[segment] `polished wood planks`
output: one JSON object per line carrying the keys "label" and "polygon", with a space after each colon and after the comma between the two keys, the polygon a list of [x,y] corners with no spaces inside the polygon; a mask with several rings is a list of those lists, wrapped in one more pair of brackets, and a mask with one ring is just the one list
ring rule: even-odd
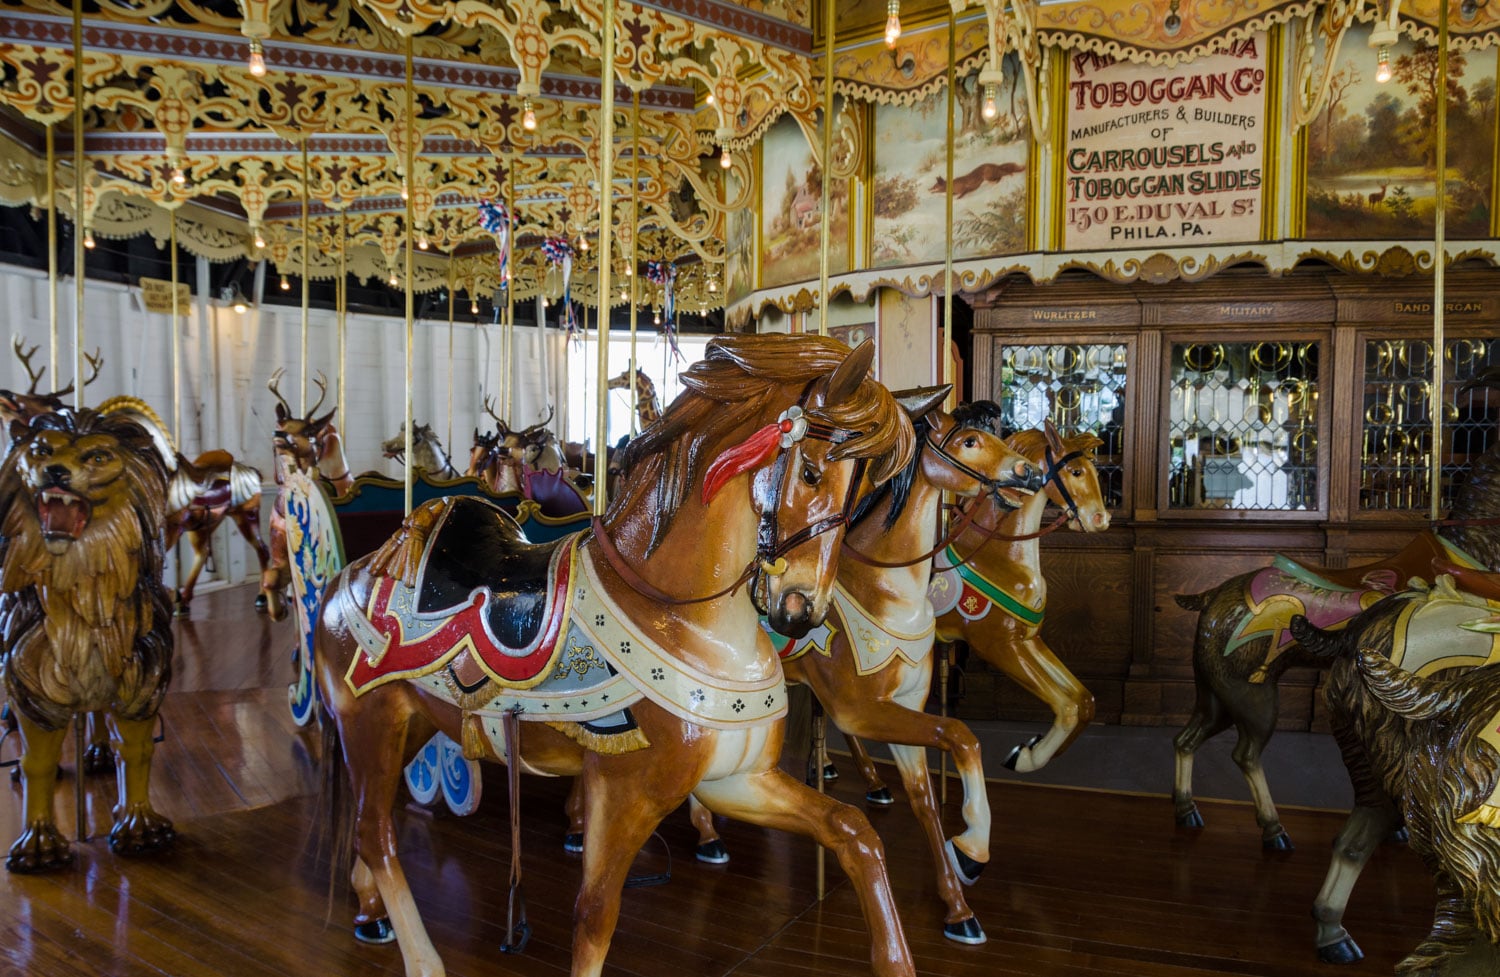
{"label": "polished wood planks", "polygon": [[[78,846],[73,870],[37,878],[0,874],[0,975],[181,975],[402,974],[396,948],[359,946],[348,934],[353,900],[341,891],[325,928],[327,869],[308,852],[317,740],[292,728],[285,704],[292,630],[250,612],[250,589],[201,595],[190,633],[180,637],[178,677],[164,707],[168,740],[159,746],[153,799],[178,824],[179,846],[166,856],[127,859],[111,855],[105,842],[114,787],[109,777],[89,783],[92,841]],[[1302,847],[1288,856],[1263,856],[1253,819],[1243,805],[1200,801],[1208,827],[1196,835],[1174,830],[1167,798],[1007,784],[989,786],[995,819],[991,866],[967,896],[991,938],[985,947],[963,947],[944,940],[928,853],[898,787],[896,808],[869,812],[885,843],[893,885],[920,974],[950,977],[1199,977],[1205,975],[1324,977],[1343,972],[1316,963],[1309,913],[1341,815],[1286,809],[1283,821]],[[733,860],[719,868],[692,861],[693,832],[681,813],[667,820],[636,861],[636,874],[663,872],[671,853],[671,882],[627,891],[606,973],[804,977],[868,973],[868,939],[853,893],[831,857],[828,899],[816,902],[812,843],[734,822],[720,825]],[[466,820],[409,806],[399,817],[402,859],[433,938],[452,975],[568,973],[572,907],[582,863],[560,850],[566,781],[523,778],[523,861],[533,937],[525,955],[502,956],[510,849],[504,779],[493,768],[480,811]],[[1369,958],[1350,973],[1385,974],[1427,933],[1433,900],[1432,884],[1410,851],[1387,845],[1374,856],[1351,904],[1347,923]],[[19,832],[20,791],[7,783],[0,809],[0,844]],[[59,820],[72,831],[71,756],[58,795]],[[834,794],[856,804],[860,794],[848,764]],[[957,782],[945,814],[950,833],[959,829]]]}

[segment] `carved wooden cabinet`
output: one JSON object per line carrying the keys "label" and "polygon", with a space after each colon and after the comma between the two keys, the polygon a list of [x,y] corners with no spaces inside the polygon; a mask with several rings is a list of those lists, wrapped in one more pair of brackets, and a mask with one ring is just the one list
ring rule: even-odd
{"label": "carved wooden cabinet", "polygon": [[[1098,458],[1114,521],[1105,535],[1054,533],[1043,542],[1049,597],[1044,634],[1049,644],[1097,697],[1100,720],[1136,724],[1178,724],[1192,706],[1191,648],[1195,615],[1177,608],[1173,593],[1205,590],[1236,573],[1268,564],[1276,551],[1334,567],[1363,562],[1393,551],[1426,525],[1432,454],[1431,411],[1444,411],[1440,490],[1446,500],[1500,431],[1500,396],[1491,390],[1463,391],[1464,383],[1487,365],[1500,365],[1500,271],[1466,270],[1448,275],[1442,391],[1433,388],[1432,280],[1359,278],[1321,269],[1275,278],[1248,269],[1227,271],[1200,283],[1118,285],[1082,278],[1042,285],[1006,280],[976,299],[972,357],[974,395],[999,401],[1017,430],[1051,417],[1066,430],[1090,429],[1105,441]],[[977,664],[968,666],[960,716],[1048,719],[1048,709]],[[1282,727],[1307,729],[1316,722],[1316,672],[1300,669],[1282,680]]]}

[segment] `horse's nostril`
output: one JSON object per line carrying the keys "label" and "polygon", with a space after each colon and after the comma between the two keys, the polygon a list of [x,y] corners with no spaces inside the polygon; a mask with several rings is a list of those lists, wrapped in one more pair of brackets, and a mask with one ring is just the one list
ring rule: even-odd
{"label": "horse's nostril", "polygon": [[796,591],[792,591],[785,594],[782,599],[782,610],[786,617],[793,620],[804,617],[808,612],[808,602],[805,595]]}

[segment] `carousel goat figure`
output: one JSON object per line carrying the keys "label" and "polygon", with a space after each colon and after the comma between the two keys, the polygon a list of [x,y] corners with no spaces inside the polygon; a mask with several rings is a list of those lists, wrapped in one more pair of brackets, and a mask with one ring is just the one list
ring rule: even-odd
{"label": "carousel goat figure", "polygon": [[[1473,569],[1500,569],[1500,535],[1489,522],[1500,515],[1500,443],[1496,441],[1477,462],[1466,483],[1459,489],[1451,512],[1437,532],[1421,532],[1399,553],[1380,561],[1347,568],[1310,567],[1278,554],[1270,567],[1237,575],[1202,593],[1176,596],[1178,605],[1198,612],[1192,660],[1197,700],[1188,723],[1175,739],[1176,769],[1173,795],[1177,825],[1196,829],[1204,823],[1191,795],[1193,756],[1202,743],[1234,725],[1239,736],[1232,756],[1249,783],[1266,849],[1289,850],[1294,846],[1282,827],[1259,760],[1273,733],[1279,709],[1278,682],[1284,671],[1293,666],[1327,667],[1327,660],[1306,656],[1287,626],[1293,614],[1301,614],[1323,629],[1337,628],[1377,601],[1404,589],[1413,578],[1431,584],[1435,562]],[[1500,367],[1491,367],[1463,385],[1459,391],[1500,386]]]}
{"label": "carousel goat figure", "polygon": [[[1495,633],[1500,602],[1456,589],[1451,575],[1439,574],[1433,587],[1406,591],[1380,601],[1335,631],[1321,630],[1297,614],[1288,625],[1304,652],[1331,667],[1325,691],[1330,723],[1355,789],[1355,806],[1334,844],[1331,863],[1313,909],[1318,954],[1325,963],[1350,963],[1364,954],[1342,924],[1352,889],[1373,849],[1405,820],[1411,846],[1437,878],[1437,905],[1431,934],[1397,967],[1397,974],[1494,974],[1500,956],[1500,788],[1500,646]],[[1475,943],[1488,964],[1475,970],[1455,962]],[[1490,592],[1500,597],[1500,589],[1492,579]]]}
{"label": "carousel goat figure", "polygon": [[[454,479],[461,476],[444,449],[442,443],[430,425],[419,424],[414,427],[412,442],[415,471],[424,472],[431,476],[444,479]],[[382,457],[405,462],[405,422],[403,421],[396,435],[381,443]]]}
{"label": "carousel goat figure", "polygon": [[[918,441],[916,455],[896,476],[862,502],[846,537],[828,622],[798,640],[773,637],[789,682],[806,684],[844,734],[888,742],[938,869],[938,895],[947,906],[943,932],[946,938],[973,946],[987,941],[983,928],[965,901],[960,883],[973,884],[989,858],[990,815],[979,743],[963,721],[924,712],[931,685],[935,615],[927,594],[933,559],[951,540],[936,545],[942,492],[972,499],[982,494],[994,496],[1001,508],[1016,508],[1042,487],[1042,472],[988,429],[981,403],[961,406],[950,416],[935,409],[949,390],[946,386],[897,396],[910,412]],[[951,752],[963,782],[965,832],[945,842],[940,811],[928,771],[927,747]],[[694,820],[700,830],[700,854],[717,840],[710,821],[695,809]]]}
{"label": "carousel goat figure", "polygon": [[877,485],[905,466],[914,448],[911,424],[886,390],[867,377],[873,352],[810,336],[720,336],[684,375],[686,390],[653,428],[631,444],[633,477],[591,531],[532,546],[503,512],[477,498],[449,498],[419,507],[384,547],[340,572],[326,593],[316,635],[315,665],[325,711],[321,824],[344,826],[334,843],[359,899],[356,934],[367,940],[398,939],[409,975],[444,973],[399,864],[391,809],[404,758],[436,727],[463,745],[466,755],[510,763],[512,771],[583,777],[588,838],[573,921],[573,977],[597,977],[610,946],[629,863],[660,820],[694,792],[713,812],[810,836],[835,852],[858,897],[871,934],[871,967],[883,977],[916,973],[886,877],[882,845],[864,813],[815,792],[778,768],[787,695],[776,652],[757,622],[757,603],[780,632],[801,635],[820,624],[828,611],[840,542],[867,464]]}
{"label": "carousel goat figure", "polygon": [[122,395],[102,402],[98,409],[101,413],[122,414],[146,430],[168,474],[165,529],[165,545],[169,553],[185,532],[195,557],[176,597],[176,615],[188,617],[197,581],[211,555],[214,534],[227,517],[256,554],[260,570],[260,590],[254,603],[257,609],[267,611],[272,620],[283,620],[286,611],[281,588],[276,587],[270,551],[260,535],[260,513],[262,498],[262,474],[258,469],[235,460],[230,453],[221,449],[206,451],[191,461],[178,452],[160,417],[143,400]]}
{"label": "carousel goat figure", "polygon": [[[37,392],[37,387],[46,370],[45,366],[33,368],[31,361],[39,349],[39,345],[25,351],[22,339],[16,337],[13,342],[13,350],[29,378],[29,389],[23,393],[0,389],[0,423],[8,431],[13,422],[28,423],[35,416],[57,410],[65,406],[64,398],[73,393],[75,388],[73,383],[55,392],[43,394]],[[97,349],[94,354],[83,354],[91,369],[91,375],[84,380],[85,388],[97,379],[103,362],[102,356]]]}
{"label": "carousel goat figure", "polygon": [[[634,395],[635,401],[633,407],[636,416],[638,430],[643,430],[660,418],[662,412],[654,384],[644,371],[638,368],[634,371]],[[607,380],[607,389],[612,390],[622,389],[627,390],[632,389],[632,376],[629,370]]]}
{"label": "carousel goat figure", "polygon": [[52,803],[58,762],[69,723],[90,712],[107,712],[116,749],[119,796],[109,843],[116,853],[133,853],[168,846],[175,837],[171,823],[153,810],[148,796],[154,722],[171,674],[170,602],[162,582],[166,476],[148,434],[129,418],[85,409],[60,408],[11,426],[12,447],[0,470],[0,681],[20,724],[24,789],[24,832],[10,847],[5,867],[12,872],[38,872],[68,864],[74,855],[57,827]]}

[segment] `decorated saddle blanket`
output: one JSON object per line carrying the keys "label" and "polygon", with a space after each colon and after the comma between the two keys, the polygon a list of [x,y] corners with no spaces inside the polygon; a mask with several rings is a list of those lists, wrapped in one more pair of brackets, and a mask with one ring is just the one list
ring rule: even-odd
{"label": "decorated saddle blanket", "polygon": [[929,599],[937,616],[956,610],[964,618],[971,621],[982,619],[994,608],[1032,627],[1040,626],[1045,616],[1045,605],[1033,607],[1007,592],[1001,585],[986,578],[972,565],[964,564],[951,545],[934,559],[933,573],[928,592]]}
{"label": "decorated saddle blanket", "polygon": [[1427,593],[1407,600],[1396,621],[1387,658],[1398,667],[1422,677],[1451,668],[1480,666],[1500,663],[1500,635],[1482,627],[1500,611],[1500,603],[1457,590],[1449,577],[1441,576]]}
{"label": "decorated saddle blanket", "polygon": [[433,523],[425,532],[413,584],[391,576],[376,576],[365,606],[350,616],[351,628],[366,653],[353,660],[345,679],[357,695],[391,680],[416,677],[442,668],[465,652],[468,665],[493,683],[518,688],[538,684],[554,658],[566,621],[578,534],[545,544],[531,544],[508,513],[479,498],[452,498],[425,505],[410,525]]}
{"label": "decorated saddle blanket", "polygon": [[858,675],[866,675],[881,671],[899,658],[911,665],[919,665],[929,659],[935,634],[935,619],[930,602],[923,601],[920,608],[910,620],[897,621],[876,618],[842,585],[836,584],[832,596],[832,606],[825,622],[800,639],[791,639],[773,631],[765,618],[761,619],[762,628],[770,635],[779,655],[784,661],[793,660],[811,652],[829,657],[834,636],[843,632],[847,644],[855,655]]}

